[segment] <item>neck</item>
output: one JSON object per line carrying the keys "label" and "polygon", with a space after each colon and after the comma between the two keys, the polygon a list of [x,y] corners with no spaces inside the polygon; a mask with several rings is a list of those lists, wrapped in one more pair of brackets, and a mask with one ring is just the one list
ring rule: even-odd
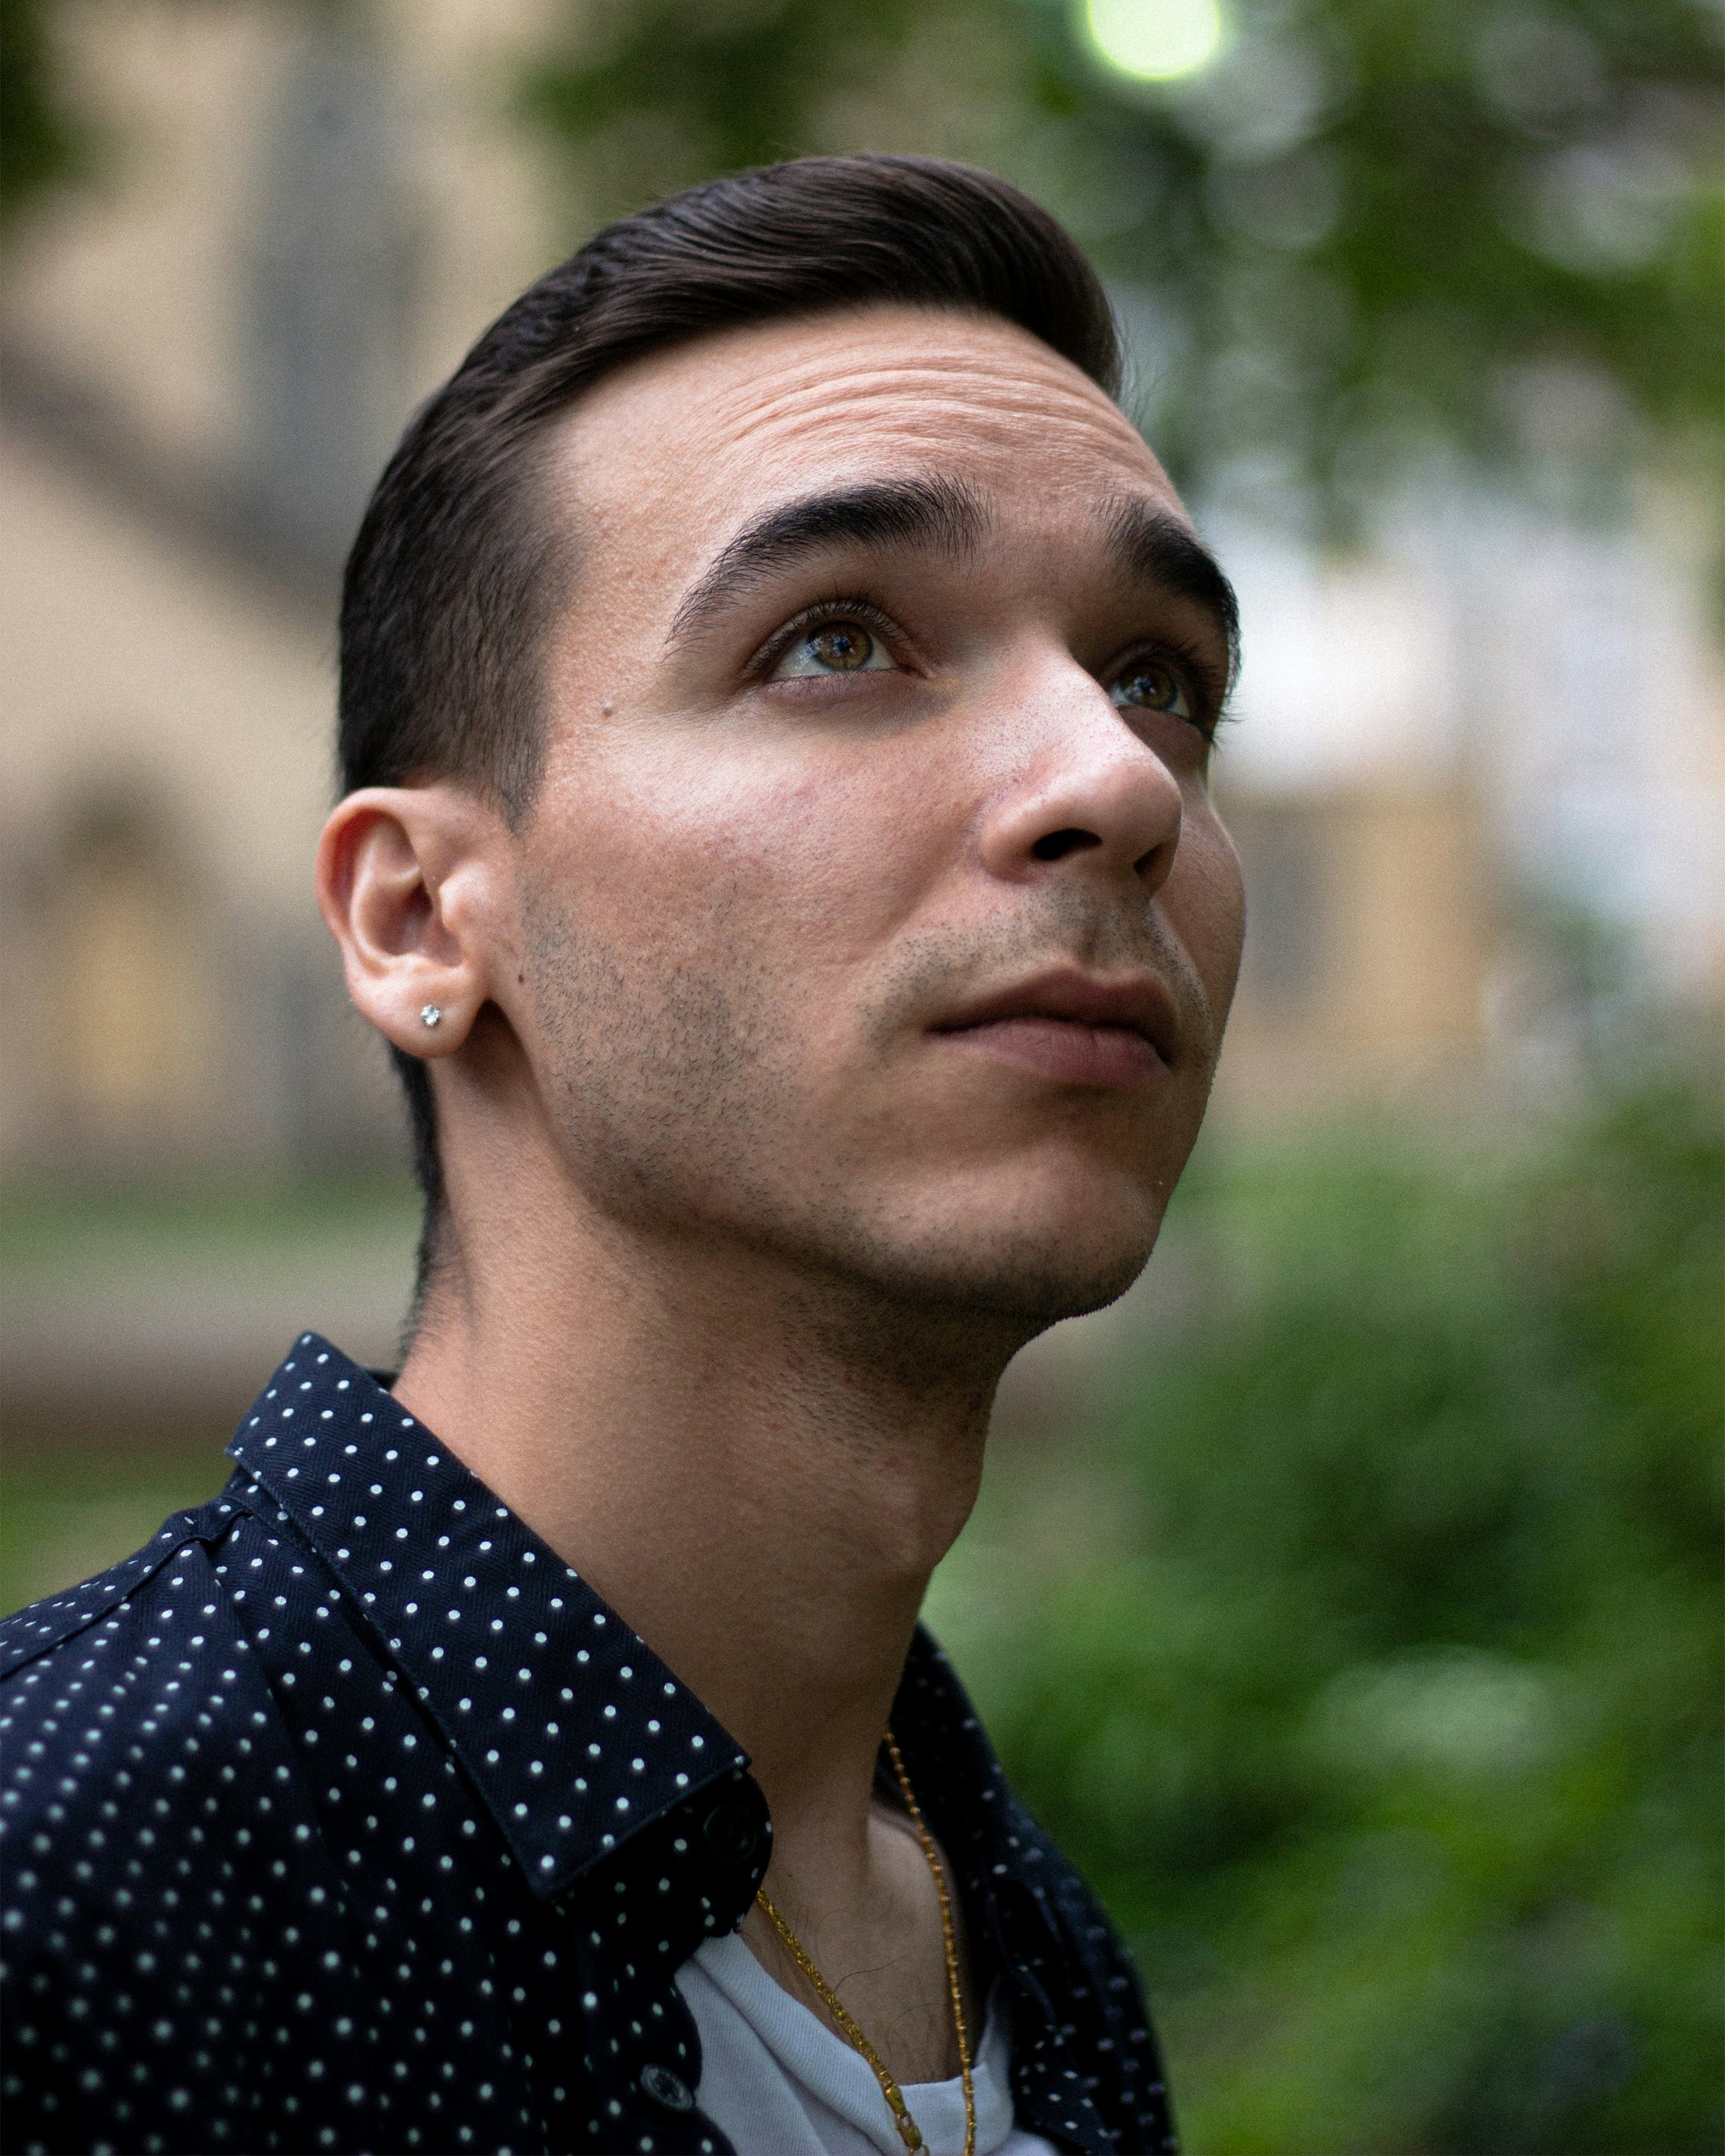
{"label": "neck", "polygon": [[631,1625],[748,1752],[773,1811],[778,1855],[811,1862],[835,1841],[860,1851],[878,1746],[930,1574],[963,1526],[974,1500],[992,1394],[1011,1344],[870,1306],[868,1298],[714,1237],[678,1239],[598,1222],[566,1190],[544,1209],[457,1207],[463,1229],[397,1384],[397,1394]]}

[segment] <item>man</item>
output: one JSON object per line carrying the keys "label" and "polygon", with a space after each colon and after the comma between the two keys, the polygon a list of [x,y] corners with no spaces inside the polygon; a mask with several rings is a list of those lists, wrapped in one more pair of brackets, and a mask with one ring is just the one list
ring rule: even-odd
{"label": "man", "polygon": [[809,160],[711,183],[614,226],[511,307],[412,426],[377,491],[351,559],[342,618],[342,798],[324,834],[318,891],[356,1001],[405,1070],[427,1201],[420,1289],[403,1368],[387,1389],[316,1337],[302,1337],[240,1425],[228,1491],[104,1578],[10,1621],[13,2149],[1106,2150],[1173,2145],[1137,1980],[1086,1890],[1012,1798],[953,1676],[916,1621],[928,1578],[972,1507],[994,1385],[1014,1351],[1050,1323],[1116,1297],[1142,1267],[1204,1107],[1242,932],[1237,865],[1206,795],[1206,764],[1233,655],[1233,602],[1156,461],[1113,403],[1115,333],[1093,273],[1044,213],[990,177],[928,160]]}

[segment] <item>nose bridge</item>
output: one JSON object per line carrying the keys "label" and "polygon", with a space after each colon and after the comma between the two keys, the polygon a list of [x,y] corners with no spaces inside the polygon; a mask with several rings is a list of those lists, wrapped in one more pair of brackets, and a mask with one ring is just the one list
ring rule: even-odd
{"label": "nose bridge", "polygon": [[1069,652],[1043,644],[1034,654],[1021,649],[992,704],[999,723],[988,731],[998,747],[999,768],[983,818],[983,856],[997,873],[1019,875],[1043,870],[1050,861],[1070,862],[1104,872],[1132,871],[1162,880],[1178,841],[1183,803],[1178,777],[1112,705],[1105,690]]}

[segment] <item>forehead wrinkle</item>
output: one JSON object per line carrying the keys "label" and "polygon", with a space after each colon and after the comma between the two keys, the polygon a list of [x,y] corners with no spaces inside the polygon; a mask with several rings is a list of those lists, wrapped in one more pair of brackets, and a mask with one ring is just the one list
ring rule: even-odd
{"label": "forehead wrinkle", "polygon": [[756,383],[748,395],[709,407],[706,418],[723,437],[725,449],[753,447],[789,435],[803,441],[821,441],[836,428],[916,431],[935,429],[998,440],[1021,439],[1024,426],[1129,449],[1152,462],[1142,438],[1119,411],[1100,395],[1086,396],[1062,381],[1030,381],[1000,374],[978,377],[974,370],[906,368],[803,382],[784,386]]}
{"label": "forehead wrinkle", "polygon": [[952,473],[965,465],[967,452],[1009,460],[1045,444],[1111,465],[1112,471],[1089,480],[1093,490],[1144,480],[1178,506],[1172,485],[1139,431],[1104,392],[1068,359],[1014,323],[970,311],[872,302],[852,311],[728,329],[629,363],[583,398],[572,431],[578,459],[583,444],[613,445],[634,490],[673,459],[685,510],[694,512],[698,495],[722,513],[713,488],[762,495],[767,458],[785,486],[811,485],[810,457],[820,460],[826,484],[874,476],[859,466],[896,453]]}
{"label": "forehead wrinkle", "polygon": [[788,392],[850,376],[903,380],[923,376],[1005,379],[1033,376],[1068,394],[1109,406],[1106,393],[1074,363],[1031,333],[1003,319],[980,316],[965,319],[963,341],[952,336],[951,317],[915,311],[898,320],[889,308],[861,321],[810,322],[741,334],[743,341],[726,352],[723,336],[709,342],[701,353],[729,382],[714,385],[718,400],[745,399],[764,382],[777,379]]}
{"label": "forehead wrinkle", "polygon": [[785,486],[807,485],[814,470],[834,486],[866,484],[878,474],[897,478],[921,469],[931,477],[962,478],[981,496],[996,501],[1001,514],[1022,494],[1027,454],[1044,475],[1038,490],[1044,505],[1062,496],[1077,509],[1091,510],[1100,496],[1116,498],[1147,490],[1176,517],[1181,514],[1177,494],[1153,453],[1124,419],[1116,429],[1098,429],[1086,413],[1050,413],[1046,407],[1029,402],[1020,414],[984,410],[955,399],[942,410],[905,408],[901,403],[864,413],[849,407],[760,429],[751,441],[728,441],[709,451],[709,468],[721,485],[759,494],[769,477]]}

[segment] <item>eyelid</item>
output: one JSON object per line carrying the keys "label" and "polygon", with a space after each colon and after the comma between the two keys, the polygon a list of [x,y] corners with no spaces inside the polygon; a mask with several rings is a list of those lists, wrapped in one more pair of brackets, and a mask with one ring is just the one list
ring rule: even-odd
{"label": "eyelid", "polygon": [[773,633],[748,660],[743,670],[746,679],[759,680],[799,635],[828,620],[856,619],[880,635],[896,660],[902,663],[903,654],[910,646],[910,639],[898,624],[874,602],[852,596],[836,595],[808,606]]}
{"label": "eyelid", "polygon": [[1151,659],[1168,665],[1180,679],[1194,714],[1191,721],[1212,740],[1226,717],[1227,681],[1202,650],[1166,632],[1141,640],[1112,661],[1098,677],[1105,687],[1111,685],[1132,665]]}

